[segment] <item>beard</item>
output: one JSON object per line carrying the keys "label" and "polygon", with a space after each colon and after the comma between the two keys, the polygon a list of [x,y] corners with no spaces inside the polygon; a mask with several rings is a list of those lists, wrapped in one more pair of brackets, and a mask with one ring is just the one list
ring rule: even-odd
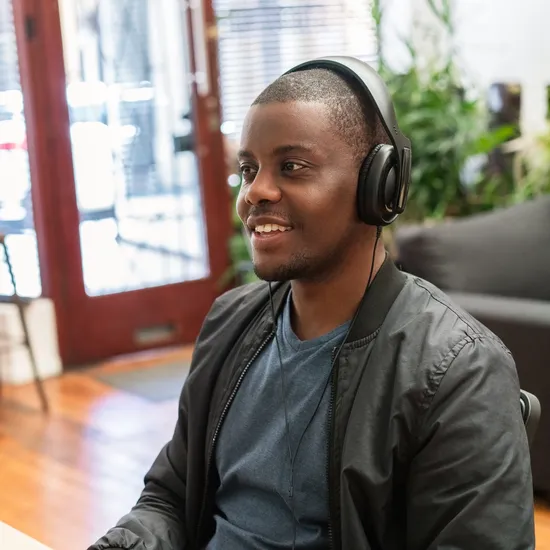
{"label": "beard", "polygon": [[330,279],[332,275],[340,270],[343,263],[350,250],[350,241],[344,238],[344,241],[333,247],[329,251],[315,255],[306,251],[292,254],[290,258],[285,262],[277,265],[264,265],[257,263],[253,260],[254,272],[258,278],[267,282],[283,282],[299,280],[299,281],[318,282]]}
{"label": "beard", "polygon": [[311,259],[305,253],[301,253],[292,256],[288,262],[273,266],[263,266],[253,262],[254,272],[257,277],[267,282],[284,282],[292,280],[300,279],[307,275],[310,271],[312,263]]}

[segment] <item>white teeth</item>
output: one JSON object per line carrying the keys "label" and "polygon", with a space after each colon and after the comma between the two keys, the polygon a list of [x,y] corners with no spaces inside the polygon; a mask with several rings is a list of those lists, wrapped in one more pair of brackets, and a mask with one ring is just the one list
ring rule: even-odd
{"label": "white teeth", "polygon": [[283,232],[288,231],[292,228],[286,227],[275,224],[266,224],[264,225],[260,225],[256,226],[255,231],[259,233],[269,233],[273,231],[279,231]]}

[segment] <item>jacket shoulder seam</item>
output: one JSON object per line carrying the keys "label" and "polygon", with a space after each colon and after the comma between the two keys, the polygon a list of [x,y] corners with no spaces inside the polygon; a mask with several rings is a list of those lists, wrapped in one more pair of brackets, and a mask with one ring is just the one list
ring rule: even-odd
{"label": "jacket shoulder seam", "polygon": [[424,412],[428,410],[445,376],[449,370],[453,362],[462,350],[468,343],[472,343],[476,340],[481,339],[480,335],[471,336],[466,335],[450,348],[439,363],[428,373],[428,383],[422,394],[422,398],[420,404],[420,409]]}
{"label": "jacket shoulder seam", "polygon": [[481,338],[485,340],[489,340],[496,344],[506,353],[511,356],[512,355],[510,351],[498,337],[491,333],[484,333],[477,329],[459,312],[454,309],[451,304],[444,302],[422,283],[419,279],[415,277],[414,281],[417,285],[428,293],[432,299],[436,301],[455,315],[461,320],[472,333],[473,337]]}
{"label": "jacket shoulder seam", "polygon": [[453,313],[475,334],[481,335],[480,331],[475,328],[467,319],[452,307],[452,305],[443,301],[437,296],[428,288],[419,281],[418,278],[414,278],[415,284],[424,290],[429,294],[431,298],[439,303],[444,307]]}
{"label": "jacket shoulder seam", "polygon": [[433,370],[428,374],[428,384],[423,393],[419,404],[420,414],[416,423],[416,433],[418,434],[424,417],[430,408],[445,377],[450,370],[454,361],[467,344],[472,344],[477,341],[482,342],[489,342],[495,345],[509,357],[509,359],[513,359],[511,352],[499,341],[487,335],[480,334],[466,335],[455,344],[451,348]]}
{"label": "jacket shoulder seam", "polygon": [[428,377],[428,387],[423,391],[420,404],[420,408],[424,413],[429,409],[445,376],[449,371],[454,361],[466,345],[470,343],[472,344],[476,341],[483,342],[489,342],[495,345],[508,356],[513,359],[511,352],[499,341],[486,335],[480,334],[474,335],[466,335],[454,345],[450,349],[436,367],[429,372]]}

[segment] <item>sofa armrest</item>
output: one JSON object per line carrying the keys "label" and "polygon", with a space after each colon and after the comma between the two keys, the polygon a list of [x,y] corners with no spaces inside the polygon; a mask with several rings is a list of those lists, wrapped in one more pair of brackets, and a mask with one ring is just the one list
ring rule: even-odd
{"label": "sofa armrest", "polygon": [[515,326],[540,327],[550,331],[550,302],[546,301],[518,298],[503,297],[494,295],[458,292],[446,292],[452,299],[465,310],[485,325],[485,321],[479,318],[479,315],[489,322],[493,320],[502,323],[510,323]]}
{"label": "sofa armrest", "polygon": [[[526,299],[491,296],[477,294],[448,292],[452,300],[484,325],[501,339],[511,352],[515,360],[522,387],[546,402],[546,410],[550,411],[550,302],[537,301]],[[540,395],[542,391],[546,395]]]}

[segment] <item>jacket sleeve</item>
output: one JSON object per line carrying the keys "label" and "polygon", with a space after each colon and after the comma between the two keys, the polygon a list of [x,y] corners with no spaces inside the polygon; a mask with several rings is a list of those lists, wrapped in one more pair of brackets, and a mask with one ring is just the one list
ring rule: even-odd
{"label": "jacket sleeve", "polygon": [[414,550],[521,550],[534,549],[534,504],[529,449],[520,407],[520,389],[514,362],[508,351],[498,342],[488,337],[467,337],[448,354],[430,379],[425,412],[418,426],[417,452],[410,467],[407,497],[407,548]]}
{"label": "jacket sleeve", "polygon": [[88,550],[109,550],[113,549],[134,550],[186,550],[185,525],[186,475],[187,467],[187,425],[186,388],[185,386],[180,399],[179,415],[172,439],[161,451],[145,477],[145,485],[141,495],[134,508]]}

